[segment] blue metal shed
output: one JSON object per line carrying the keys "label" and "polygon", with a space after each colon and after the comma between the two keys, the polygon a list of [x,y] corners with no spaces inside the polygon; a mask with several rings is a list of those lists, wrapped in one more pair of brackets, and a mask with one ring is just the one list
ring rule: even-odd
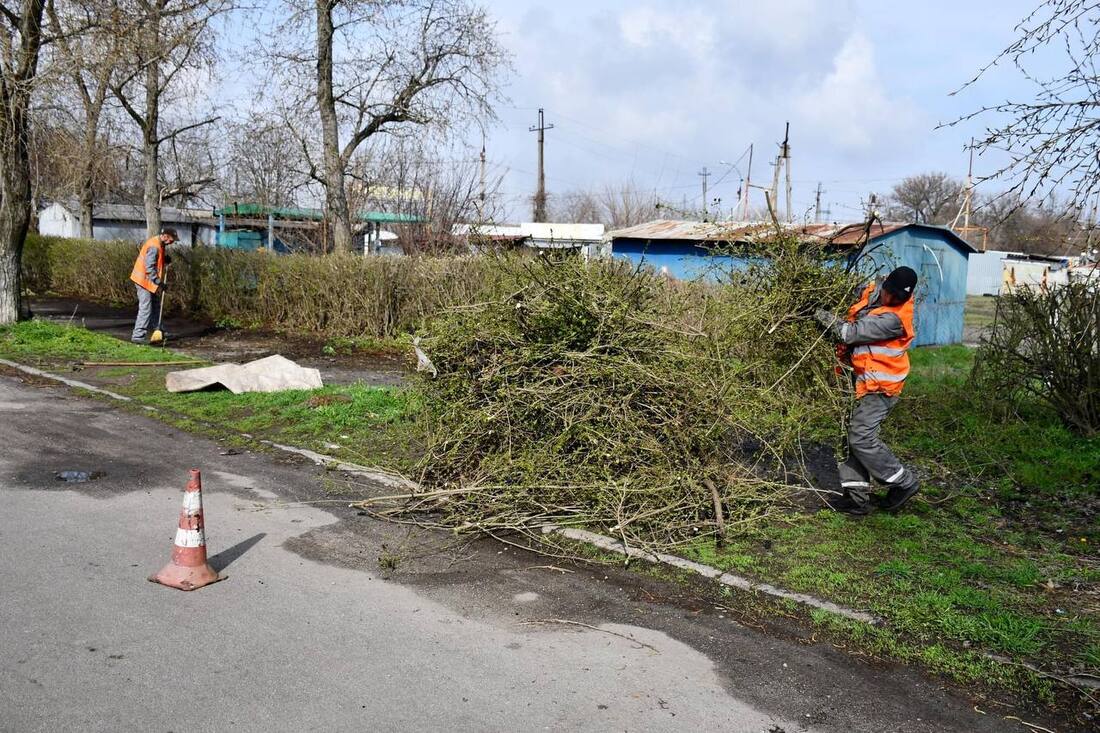
{"label": "blue metal shed", "polygon": [[[974,248],[949,228],[921,224],[875,223],[859,260],[859,268],[869,275],[883,275],[898,266],[907,265],[920,275],[916,305],[917,345],[950,344],[962,341],[968,259]],[[649,266],[671,277],[682,279],[713,279],[720,272],[748,267],[749,259],[713,252],[713,246],[723,243],[751,243],[767,236],[771,224],[709,223],[659,220],[608,234],[611,255]],[[838,248],[853,247],[863,239],[864,224],[828,224],[790,225],[791,231],[805,238],[830,243]]]}

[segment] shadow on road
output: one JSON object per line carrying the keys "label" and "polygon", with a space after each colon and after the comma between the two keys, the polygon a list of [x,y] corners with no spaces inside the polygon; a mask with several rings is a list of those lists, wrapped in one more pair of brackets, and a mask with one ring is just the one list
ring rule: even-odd
{"label": "shadow on road", "polygon": [[208,558],[208,562],[215,571],[220,572],[230,565],[234,561],[240,557],[266,536],[266,533],[260,532]]}

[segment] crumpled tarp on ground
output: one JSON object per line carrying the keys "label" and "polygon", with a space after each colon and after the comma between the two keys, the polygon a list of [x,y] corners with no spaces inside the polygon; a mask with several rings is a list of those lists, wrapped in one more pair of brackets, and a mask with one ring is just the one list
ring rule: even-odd
{"label": "crumpled tarp on ground", "polygon": [[250,392],[272,392],[295,389],[320,389],[323,385],[319,370],[303,367],[280,355],[273,355],[241,365],[229,363],[200,368],[170,372],[166,376],[166,389],[173,393],[203,390],[220,384],[235,394]]}

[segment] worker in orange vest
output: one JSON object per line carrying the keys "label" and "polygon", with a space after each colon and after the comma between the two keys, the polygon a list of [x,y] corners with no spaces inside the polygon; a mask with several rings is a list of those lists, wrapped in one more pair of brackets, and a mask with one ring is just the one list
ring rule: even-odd
{"label": "worker in orange vest", "polygon": [[848,457],[839,466],[843,496],[830,504],[834,509],[857,515],[870,513],[871,478],[888,488],[886,496],[878,501],[879,507],[895,513],[919,491],[919,481],[898,459],[880,437],[880,429],[887,416],[897,403],[910,368],[908,350],[915,337],[913,295],[918,279],[916,272],[909,267],[901,266],[892,271],[880,285],[873,282],[867,286],[843,319],[820,309],[815,316],[833,335],[846,353],[845,360],[850,362],[855,383],[856,400],[848,427]]}
{"label": "worker in orange vest", "polygon": [[154,322],[165,287],[164,275],[166,266],[170,260],[165,249],[179,239],[175,228],[166,227],[161,229],[161,233],[146,240],[143,244],[135,261],[130,278],[135,283],[138,303],[138,310],[131,338],[132,343],[148,344],[151,330],[158,326]]}

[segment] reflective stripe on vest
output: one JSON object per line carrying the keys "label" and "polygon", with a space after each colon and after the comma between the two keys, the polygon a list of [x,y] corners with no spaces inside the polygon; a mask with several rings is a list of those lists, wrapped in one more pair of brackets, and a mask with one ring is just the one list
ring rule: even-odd
{"label": "reflective stripe on vest", "polygon": [[874,345],[861,345],[852,348],[852,355],[864,353],[886,356],[901,356],[905,354],[907,350],[903,348],[897,348]]}
{"label": "reflective stripe on vest", "polygon": [[875,296],[876,284],[871,282],[864,290],[859,301],[848,310],[847,319],[849,323],[854,323],[860,315],[875,315],[889,313],[896,315],[902,324],[903,336],[874,343],[856,346],[851,349],[851,359],[856,381],[856,396],[860,397],[872,392],[895,396],[900,394],[909,371],[908,348],[915,337],[913,322],[913,303],[912,299],[900,305],[894,306],[879,305],[871,308],[865,313]]}
{"label": "reflective stripe on vest", "polygon": [[876,371],[865,371],[857,373],[855,377],[857,381],[866,381],[870,380],[882,382],[903,382],[907,377],[908,372],[898,374]]}
{"label": "reflective stripe on vest", "polygon": [[148,277],[145,266],[145,258],[150,247],[158,247],[156,266],[157,278],[163,278],[164,270],[165,248],[161,245],[159,235],[150,238],[144,242],[139,252],[130,276],[131,281],[149,292],[156,293],[157,285]]}

